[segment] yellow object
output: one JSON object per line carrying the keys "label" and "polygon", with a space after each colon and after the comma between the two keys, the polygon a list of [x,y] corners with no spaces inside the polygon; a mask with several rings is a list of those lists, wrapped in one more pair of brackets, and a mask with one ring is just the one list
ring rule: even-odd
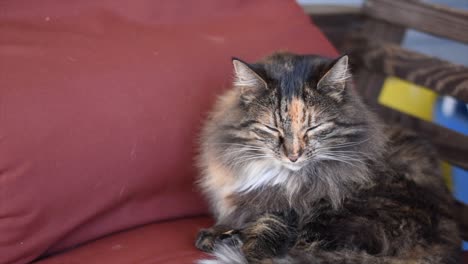
{"label": "yellow object", "polygon": [[[435,102],[438,96],[438,94],[429,89],[395,77],[387,77],[384,83],[378,99],[379,103],[383,105],[413,116],[427,121],[432,122],[433,118],[433,110]],[[453,190],[452,167],[449,163],[442,161],[441,163],[441,167],[445,183],[451,191]]]}
{"label": "yellow object", "polygon": [[451,192],[452,190],[453,192],[453,187],[452,170],[452,166],[448,163],[444,161],[441,161],[441,167],[442,173],[445,183]]}
{"label": "yellow object", "polygon": [[395,77],[388,77],[385,81],[378,99],[379,103],[386,106],[408,114],[427,121],[432,121],[433,107],[438,94],[424,87],[420,86],[414,84]]}

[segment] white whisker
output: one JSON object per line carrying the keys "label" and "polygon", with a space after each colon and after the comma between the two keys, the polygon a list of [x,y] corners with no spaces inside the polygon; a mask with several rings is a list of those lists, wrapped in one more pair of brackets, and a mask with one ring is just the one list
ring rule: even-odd
{"label": "white whisker", "polygon": [[272,156],[268,155],[252,155],[248,156],[242,156],[232,160],[229,162],[234,166],[238,166],[238,165],[246,163],[248,161],[264,159],[268,158],[272,158]]}
{"label": "white whisker", "polygon": [[[361,141],[355,142],[350,142],[339,144],[334,145],[329,147],[322,147],[324,148],[333,149],[346,147],[350,147],[354,146],[359,145],[368,141],[370,139],[366,139]],[[322,148],[318,148],[316,149],[320,149]]]}
{"label": "white whisker", "polygon": [[328,155],[324,155],[322,154],[316,157],[316,158],[324,160],[331,160],[341,162],[357,168],[358,168],[358,166],[347,160],[343,159],[342,158]]}

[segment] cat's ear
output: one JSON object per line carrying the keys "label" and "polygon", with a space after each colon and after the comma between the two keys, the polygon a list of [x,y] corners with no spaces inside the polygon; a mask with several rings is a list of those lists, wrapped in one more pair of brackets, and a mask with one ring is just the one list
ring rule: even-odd
{"label": "cat's ear", "polygon": [[344,55],[336,60],[333,65],[322,77],[319,81],[317,85],[317,89],[323,92],[329,96],[339,101],[343,100],[342,99],[343,93],[346,86],[347,79],[349,79],[351,75],[350,75],[348,67],[348,56]]}
{"label": "cat's ear", "polygon": [[252,101],[261,90],[267,88],[267,84],[264,79],[257,74],[248,64],[236,58],[232,58],[232,62],[234,67],[234,72],[235,76],[234,85],[240,89],[241,98],[245,101],[248,102]]}

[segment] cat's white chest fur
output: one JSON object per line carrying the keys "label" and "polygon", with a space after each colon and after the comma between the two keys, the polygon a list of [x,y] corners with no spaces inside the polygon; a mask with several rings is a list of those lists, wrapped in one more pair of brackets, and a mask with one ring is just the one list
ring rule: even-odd
{"label": "cat's white chest fur", "polygon": [[279,164],[276,164],[270,161],[257,161],[248,164],[240,169],[236,182],[234,186],[234,192],[241,193],[247,192],[266,186],[273,186],[277,185],[286,184],[288,180],[293,172]]}
{"label": "cat's white chest fur", "polygon": [[270,160],[268,161],[255,161],[236,168],[229,168],[219,164],[215,165],[214,163],[207,167],[207,173],[202,184],[211,197],[218,216],[222,218],[229,215],[236,209],[235,203],[232,203],[232,197],[244,194],[270,186],[284,186],[285,194],[290,199],[300,186],[300,182],[298,172],[286,168],[279,163],[275,163]]}

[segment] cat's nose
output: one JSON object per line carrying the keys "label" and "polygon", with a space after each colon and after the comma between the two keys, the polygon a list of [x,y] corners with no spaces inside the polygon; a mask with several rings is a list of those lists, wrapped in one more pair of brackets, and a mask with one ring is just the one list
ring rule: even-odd
{"label": "cat's nose", "polygon": [[292,162],[296,162],[298,160],[299,156],[299,154],[297,153],[295,154],[290,154],[288,155],[288,159]]}
{"label": "cat's nose", "polygon": [[285,140],[283,147],[283,152],[285,157],[286,157],[292,162],[296,162],[301,156],[303,152],[303,148],[302,147],[297,141],[293,140]]}

